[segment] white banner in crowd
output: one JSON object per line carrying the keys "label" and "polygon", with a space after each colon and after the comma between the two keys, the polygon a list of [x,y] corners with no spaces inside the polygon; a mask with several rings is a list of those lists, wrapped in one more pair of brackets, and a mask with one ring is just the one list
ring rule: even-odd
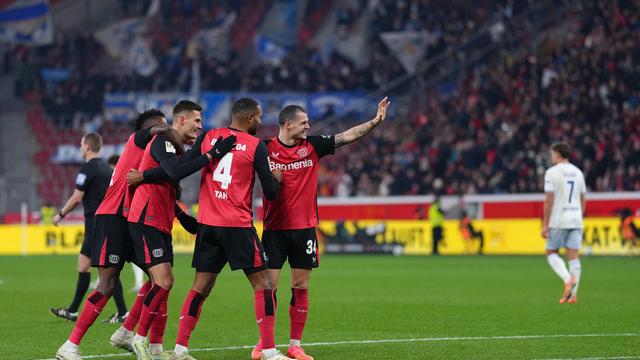
{"label": "white banner in crowd", "polygon": [[433,34],[426,31],[419,32],[409,31],[404,31],[402,32],[387,32],[380,35],[381,38],[386,45],[397,58],[406,70],[410,73],[414,73],[419,62],[425,54],[428,45],[433,44],[436,40],[436,36]]}
{"label": "white banner in crowd", "polygon": [[359,69],[367,66],[369,62],[368,50],[369,24],[370,19],[366,10],[362,12],[355,21],[355,25],[349,28],[338,25],[337,12],[336,10],[341,6],[341,2],[335,2],[334,7],[329,13],[321,28],[317,31],[310,43],[310,45],[321,50],[322,56],[325,63],[329,60],[331,53],[334,51],[353,62]]}
{"label": "white banner in crowd", "polygon": [[112,57],[119,60],[123,64],[131,71],[145,77],[151,76],[158,67],[158,63],[151,50],[149,40],[145,37],[148,29],[147,23],[148,18],[158,13],[160,9],[160,0],[154,0],[150,5],[146,16],[142,17],[123,19],[95,32],[94,37],[98,41],[106,48],[108,54]]}
{"label": "white banner in crowd", "polygon": [[127,61],[129,68],[141,76],[148,77],[152,75],[158,67],[158,63],[150,48],[148,40],[140,37],[136,37],[130,49],[129,49]]}
{"label": "white banner in crowd", "polygon": [[203,53],[206,57],[210,57],[222,60],[227,60],[230,53],[230,46],[229,35],[236,18],[236,14],[233,13],[226,17],[224,21],[220,26],[201,30],[192,37],[192,42],[196,44],[199,51]]}
{"label": "white banner in crowd", "polygon": [[95,39],[103,45],[109,55],[115,58],[119,58],[124,55],[131,46],[137,34],[143,34],[146,30],[146,22],[144,18],[127,18],[114,23],[98,31],[94,35]]}

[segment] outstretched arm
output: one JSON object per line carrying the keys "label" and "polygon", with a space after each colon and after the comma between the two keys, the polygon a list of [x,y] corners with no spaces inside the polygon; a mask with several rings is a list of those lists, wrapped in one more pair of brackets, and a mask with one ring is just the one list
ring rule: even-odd
{"label": "outstretched arm", "polygon": [[364,123],[351,128],[339,134],[335,135],[335,147],[337,148],[347,144],[349,144],[365,136],[381,123],[383,122],[386,116],[387,109],[390,103],[387,96],[378,103],[378,109],[376,117]]}

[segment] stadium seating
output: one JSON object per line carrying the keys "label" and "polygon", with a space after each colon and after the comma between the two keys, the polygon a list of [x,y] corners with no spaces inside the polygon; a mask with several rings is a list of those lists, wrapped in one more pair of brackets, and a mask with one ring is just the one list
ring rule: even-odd
{"label": "stadium seating", "polygon": [[[410,101],[398,114],[410,114],[390,122],[361,143],[326,160],[320,178],[320,194],[341,196],[425,194],[440,191],[449,194],[531,192],[541,191],[548,146],[553,140],[568,139],[576,148],[576,162],[584,168],[590,190],[640,190],[640,138],[637,83],[638,43],[635,36],[638,26],[638,10],[635,6],[621,9],[607,3],[578,2],[569,12],[572,25],[563,27],[564,37],[558,39],[548,36],[531,49],[522,45],[510,48],[509,57],[488,57],[461,73],[465,75],[441,88],[421,94],[413,92],[412,98],[425,98],[425,106]],[[309,8],[298,34],[302,44],[285,57],[279,66],[257,63],[247,67],[241,65],[242,54],[249,46],[272,2],[262,2],[257,9],[248,2],[222,2],[218,8],[196,2],[197,9],[172,9],[176,11],[206,11],[210,20],[234,12],[244,19],[235,23],[231,31],[232,53],[228,60],[206,59],[201,64],[203,89],[236,91],[241,88],[253,91],[375,89],[405,72],[376,36],[383,31],[429,30],[442,33],[440,39],[428,49],[425,61],[471,39],[496,21],[527,12],[526,2],[487,1],[472,10],[452,2],[411,2],[407,7],[395,1],[379,1],[371,11],[372,41],[370,66],[360,69],[334,51],[327,62],[317,62],[322,54],[307,43],[331,11],[340,11],[340,21],[349,23],[349,15],[364,11],[365,3],[357,1],[338,6],[331,2]],[[58,144],[79,142],[81,125],[100,113],[104,91],[179,90],[178,74],[163,70],[153,82],[139,77],[97,72],[98,62],[104,51],[97,42],[85,37],[64,37],[61,43],[28,56],[33,67],[69,66],[75,70],[71,78],[42,93],[42,109],[29,113],[29,121],[42,147],[34,158],[45,178],[54,177],[61,185],[39,186],[39,195],[50,200],[70,185],[76,168],[65,169],[47,162]],[[168,17],[161,15],[153,25],[153,41],[167,54],[172,42],[186,40],[170,37]],[[106,122],[100,131],[105,137],[105,143],[122,143],[129,131],[127,127]],[[82,64],[60,55],[71,46],[91,50]],[[306,72],[308,83],[278,77],[284,68],[296,72]],[[180,30],[181,36],[190,36],[205,25],[196,20],[191,26]],[[182,70],[190,70],[187,54],[183,51],[179,56]],[[597,82],[603,75],[614,75],[610,83]],[[438,177],[444,181],[444,188],[436,189],[433,184]],[[575,100],[578,93],[590,103]],[[275,84],[268,83],[268,76],[275,76]],[[335,127],[336,131],[349,126],[345,123]]]}

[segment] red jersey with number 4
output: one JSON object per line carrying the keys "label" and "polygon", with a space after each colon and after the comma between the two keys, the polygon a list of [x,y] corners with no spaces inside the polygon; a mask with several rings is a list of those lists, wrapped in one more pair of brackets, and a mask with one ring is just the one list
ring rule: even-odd
{"label": "red jersey with number 4", "polygon": [[[171,233],[175,214],[176,192],[173,184],[168,180],[155,183],[143,183],[136,188],[131,204],[128,216],[128,221],[135,223],[142,223],[156,228],[165,233]],[[156,134],[146,147],[140,164],[139,171],[143,172],[150,169],[160,167],[159,163],[152,157],[151,149],[158,136]],[[168,152],[175,153],[176,150],[170,142],[166,141],[165,145]],[[164,141],[161,138],[157,141]]]}
{"label": "red jersey with number 4", "polygon": [[216,128],[208,131],[201,145],[201,153],[206,153],[211,149],[220,136],[225,138],[234,134],[237,138],[236,144],[232,150],[219,160],[214,160],[202,170],[198,217],[199,223],[211,226],[236,227],[252,227],[252,196],[255,179],[254,161],[256,150],[260,140],[256,137],[244,132],[238,131],[228,128]]}
{"label": "red jersey with number 4", "polygon": [[131,169],[138,169],[145,150],[139,147],[135,143],[135,133],[133,133],[127,141],[122,154],[117,163],[104,198],[96,211],[96,215],[108,214],[111,215],[121,215],[127,217],[134,191],[133,187],[128,186],[127,182],[126,173]]}
{"label": "red jersey with number 4", "polygon": [[317,204],[317,192],[319,159],[324,156],[335,152],[335,136],[308,136],[306,140],[302,140],[292,147],[284,144],[276,137],[267,141],[267,145],[269,152],[270,165],[272,170],[279,170],[283,172],[282,180],[279,193],[272,202],[263,196],[264,216],[264,230],[286,230],[311,228],[318,225]]}

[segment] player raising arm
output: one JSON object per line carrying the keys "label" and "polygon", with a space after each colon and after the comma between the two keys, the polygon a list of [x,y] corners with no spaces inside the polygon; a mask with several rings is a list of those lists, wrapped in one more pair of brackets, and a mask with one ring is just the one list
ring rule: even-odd
{"label": "player raising arm", "polygon": [[[317,189],[319,160],[326,155],[333,154],[336,148],[356,141],[369,133],[384,121],[390,101],[385,97],[378,105],[376,117],[334,136],[308,136],[310,125],[306,111],[302,107],[295,105],[284,107],[279,116],[280,129],[278,136],[267,141],[272,169],[282,171],[283,175],[280,194],[274,199],[264,198],[264,219],[263,244],[268,256],[269,273],[276,289],[283,264],[288,259],[292,270],[291,297],[289,313],[290,317],[290,345],[287,356],[297,359],[312,360],[301,347],[302,333],[306,322],[309,305],[308,292],[311,270],[319,266],[317,247],[316,227],[318,223],[317,210]],[[265,339],[261,339],[252,353],[252,359],[260,359]]]}

